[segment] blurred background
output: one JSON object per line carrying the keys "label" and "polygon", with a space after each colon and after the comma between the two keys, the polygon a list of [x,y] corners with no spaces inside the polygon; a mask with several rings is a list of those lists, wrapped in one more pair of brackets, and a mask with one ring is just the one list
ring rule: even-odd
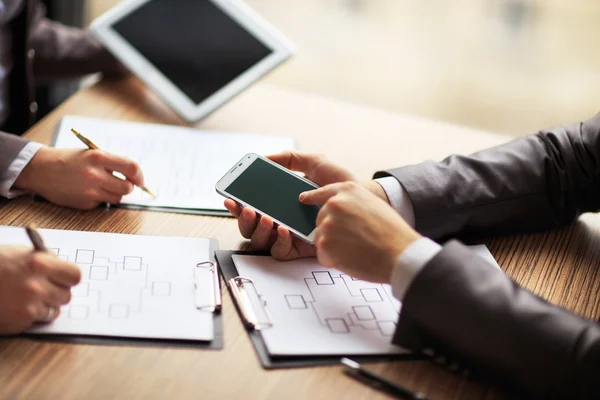
{"label": "blurred background", "polygon": [[[579,121],[600,112],[600,3],[596,0],[256,0],[245,1],[279,29],[298,46],[299,54],[262,80],[271,84],[398,112],[425,117],[516,136],[535,132],[541,128]],[[120,0],[49,1],[58,16],[70,16],[71,23],[85,25]]]}

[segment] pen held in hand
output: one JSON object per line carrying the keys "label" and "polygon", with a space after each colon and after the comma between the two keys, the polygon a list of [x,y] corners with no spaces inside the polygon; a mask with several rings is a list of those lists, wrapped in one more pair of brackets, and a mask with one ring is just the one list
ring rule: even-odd
{"label": "pen held in hand", "polygon": [[47,249],[41,237],[35,227],[35,225],[29,225],[29,226],[25,228],[28,235],[36,251],[44,252],[48,250]]}
{"label": "pen held in hand", "polygon": [[[93,141],[86,137],[74,128],[71,128],[71,132],[89,148],[89,149],[94,150],[100,150],[100,149]],[[154,198],[157,198],[156,194],[154,194],[151,190],[144,186],[138,186],[139,188]]]}

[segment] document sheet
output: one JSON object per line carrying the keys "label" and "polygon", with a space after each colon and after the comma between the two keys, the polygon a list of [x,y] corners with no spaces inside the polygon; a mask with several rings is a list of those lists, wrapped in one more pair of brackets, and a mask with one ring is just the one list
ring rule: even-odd
{"label": "document sheet", "polygon": [[293,139],[284,137],[231,133],[201,130],[186,127],[118,121],[75,116],[65,116],[61,121],[55,140],[54,146],[58,148],[83,148],[87,147],[70,131],[72,127],[94,142],[102,150],[133,159],[139,163],[144,174],[146,186],[157,195],[156,200],[138,188],[134,189],[133,193],[123,198],[122,204],[141,206],[202,210],[216,210],[225,211],[223,204],[224,198],[215,192],[215,184],[229,169],[247,153],[266,155],[296,148]]}
{"label": "document sheet", "polygon": [[[253,280],[256,292],[263,296],[274,325],[261,331],[269,353],[274,356],[329,355],[374,355],[403,353],[407,351],[390,343],[395,330],[401,305],[393,296],[390,285],[361,281],[339,271],[321,266],[315,258],[303,259],[285,262],[279,262],[270,257],[243,255],[232,255],[239,276]],[[477,253],[497,266],[496,262],[485,246],[472,246]],[[261,309],[256,314],[263,314]]]}
{"label": "document sheet", "polygon": [[[28,332],[39,334],[66,334],[142,338],[209,341],[213,339],[213,313],[196,309],[194,285],[194,269],[196,264],[209,260],[209,239],[131,235],[38,229],[48,249],[63,259],[76,264],[81,270],[82,281],[73,288],[71,302],[61,308],[60,316],[53,323],[36,325]],[[32,246],[24,228],[0,227],[0,244]],[[212,274],[207,270],[198,276],[200,301],[210,305],[209,295],[212,282]]]}

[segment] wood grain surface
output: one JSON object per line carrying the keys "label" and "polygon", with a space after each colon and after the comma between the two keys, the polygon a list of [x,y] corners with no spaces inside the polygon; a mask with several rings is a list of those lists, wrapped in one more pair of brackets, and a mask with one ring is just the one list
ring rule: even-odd
{"label": "wood grain surface", "polygon": [[[224,288],[224,309],[225,347],[222,351],[156,347],[82,345],[12,338],[0,339],[0,397],[8,399],[238,399],[382,399],[388,397],[345,376],[338,366],[267,371],[262,369],[227,292]],[[301,150],[326,154],[333,160],[346,166],[360,178],[367,179],[378,169],[441,158],[451,153],[467,153],[504,142],[509,138],[488,133],[390,113],[305,94],[295,93],[257,84],[196,126],[206,129],[290,136],[296,138]],[[521,284],[551,301],[589,318],[600,317],[600,273],[597,265],[600,258],[600,217],[586,214],[571,226],[551,232],[482,239],[478,242],[486,243],[503,269]],[[173,236],[216,237],[224,250],[244,246],[234,219],[115,209],[83,212],[62,208],[26,197],[10,201],[0,201],[0,225],[23,226],[33,222],[44,228]],[[115,81],[105,81],[79,92],[30,130],[27,137],[48,144],[59,119],[68,114],[170,124],[184,123],[134,77]],[[458,376],[426,361],[369,364],[371,368],[413,389],[424,392],[432,399],[489,399],[512,398],[511,393],[477,379]]]}

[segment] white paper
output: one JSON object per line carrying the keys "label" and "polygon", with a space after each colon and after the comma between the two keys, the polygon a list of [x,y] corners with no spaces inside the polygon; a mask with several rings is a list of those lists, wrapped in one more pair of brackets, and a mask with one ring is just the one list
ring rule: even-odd
{"label": "white paper", "polygon": [[234,255],[233,260],[240,276],[251,279],[255,282],[257,291],[265,297],[275,326],[262,330],[262,336],[271,355],[336,355],[389,354],[405,352],[404,350],[391,344],[391,338],[396,326],[400,304],[392,295],[390,286],[355,280],[351,277],[336,270],[323,267],[314,258],[297,260],[281,263],[269,257]]}
{"label": "white paper", "polygon": [[133,193],[123,198],[122,204],[193,209],[218,210],[225,210],[223,203],[224,198],[215,192],[215,185],[235,163],[248,153],[267,155],[295,148],[294,139],[283,137],[229,133],[194,129],[185,127],[117,121],[75,116],[67,116],[62,119],[55,146],[59,148],[83,148],[87,147],[69,130],[74,128],[93,141],[103,150],[135,160],[139,163],[144,174],[146,186],[159,196],[155,199],[136,187]]}
{"label": "white paper", "polygon": [[[39,229],[40,233],[48,249],[56,253],[62,258],[78,265],[82,273],[82,282],[72,289],[72,301],[67,305],[62,307],[60,316],[53,323],[35,326],[28,332],[39,334],[67,334],[208,341],[213,339],[213,313],[196,309],[193,274],[195,265],[209,259],[209,239],[131,235]],[[23,228],[0,227],[0,245],[32,245]],[[208,273],[200,276],[205,300],[209,305],[208,295],[212,277]]]}
{"label": "white paper", "polygon": [[[372,355],[406,353],[406,349],[390,344],[395,331],[401,305],[393,296],[390,285],[373,283],[357,280],[337,270],[321,266],[315,258],[279,262],[270,257],[232,255],[239,276],[253,280],[258,293],[265,297],[274,325],[261,331],[266,346],[271,355]],[[483,246],[471,246],[476,253],[497,265],[487,248]]]}

